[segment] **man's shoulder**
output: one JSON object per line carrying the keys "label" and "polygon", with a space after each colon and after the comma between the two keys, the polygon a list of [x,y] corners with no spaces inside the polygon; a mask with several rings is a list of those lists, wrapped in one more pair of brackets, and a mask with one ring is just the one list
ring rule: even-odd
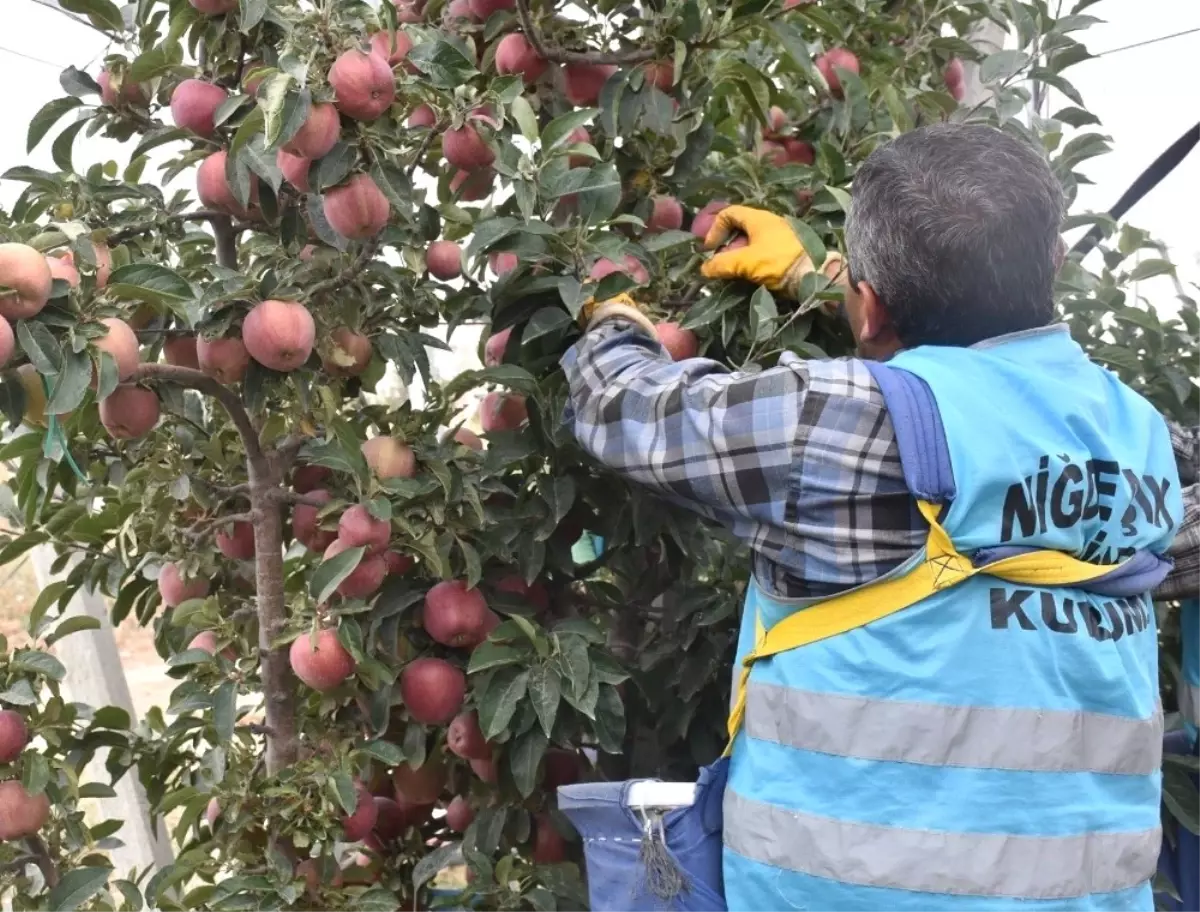
{"label": "man's shoulder", "polygon": [[860,403],[869,403],[880,407],[884,405],[883,394],[863,359],[852,357],[821,359],[804,359],[790,352],[782,357],[780,363],[804,374],[808,391],[831,399],[848,399]]}

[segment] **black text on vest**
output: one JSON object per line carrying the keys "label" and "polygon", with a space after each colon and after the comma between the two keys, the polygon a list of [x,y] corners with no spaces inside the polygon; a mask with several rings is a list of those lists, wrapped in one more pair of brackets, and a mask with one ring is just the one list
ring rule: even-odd
{"label": "black text on vest", "polygon": [[[1137,535],[1137,523],[1143,521],[1165,531],[1175,527],[1166,503],[1171,484],[1170,479],[1138,474],[1112,460],[1089,459],[1081,465],[1061,457],[1042,455],[1036,472],[1009,486],[1002,507],[1000,543],[1004,544],[1046,533],[1049,526],[1064,530],[1084,521],[1096,519],[1106,523],[1119,508],[1122,531],[1126,537]],[[1096,563],[1108,563],[1123,560],[1137,549],[1105,541],[1108,533],[1102,530],[1081,550],[1080,559]]]}
{"label": "black text on vest", "polygon": [[1018,631],[1045,631],[1064,634],[1084,634],[1099,642],[1117,641],[1128,635],[1139,633],[1152,626],[1153,619],[1148,601],[1141,597],[1120,598],[1096,602],[1071,599],[1046,589],[995,587],[989,590],[991,625],[993,630]]}

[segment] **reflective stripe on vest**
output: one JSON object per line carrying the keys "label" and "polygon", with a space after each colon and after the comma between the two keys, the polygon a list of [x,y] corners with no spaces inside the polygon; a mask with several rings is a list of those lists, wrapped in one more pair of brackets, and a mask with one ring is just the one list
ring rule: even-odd
{"label": "reflective stripe on vest", "polygon": [[1147,775],[1159,770],[1164,719],[1160,711],[1146,720],[1087,712],[905,702],[799,690],[750,680],[748,687],[744,727],[750,737],[799,749],[862,759],[933,765],[1027,771],[1080,772]]}
{"label": "reflective stripe on vest", "polygon": [[1142,884],[1155,873],[1162,834],[1160,828],[1129,832],[1091,832],[1065,837],[1035,837],[982,833],[915,830],[858,823],[802,813],[746,798],[727,788],[724,803],[724,840],[727,848],[748,859],[779,868],[856,885],[963,896],[1006,897],[1016,899],[1062,899],[1122,890]]}

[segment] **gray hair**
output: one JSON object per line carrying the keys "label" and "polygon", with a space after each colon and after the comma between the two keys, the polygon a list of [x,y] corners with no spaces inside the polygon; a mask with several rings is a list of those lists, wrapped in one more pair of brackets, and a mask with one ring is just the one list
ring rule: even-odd
{"label": "gray hair", "polygon": [[943,123],[916,129],[875,150],[855,174],[846,230],[850,274],[854,282],[867,281],[874,287],[905,347],[927,344],[963,346],[1006,333],[1045,325],[1052,320],[1056,254],[1064,205],[1062,189],[1041,152],[1022,140],[988,126]]}

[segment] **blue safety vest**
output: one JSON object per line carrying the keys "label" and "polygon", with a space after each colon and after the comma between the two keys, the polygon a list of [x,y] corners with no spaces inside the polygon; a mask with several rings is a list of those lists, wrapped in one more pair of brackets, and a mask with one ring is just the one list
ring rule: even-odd
{"label": "blue safety vest", "polygon": [[[1180,488],[1166,426],[1151,405],[1097,365],[1059,328],[1005,337],[969,349],[922,347],[870,367],[888,403],[909,488],[920,501],[941,506],[930,527],[947,539],[945,573],[958,579],[941,590],[941,558],[926,560],[929,547],[872,588],[924,571],[934,592],[899,611],[753,662],[744,683],[724,802],[724,889],[729,909],[1151,909],[1150,885],[1159,855],[1162,728],[1154,615],[1149,595],[1170,566],[1161,559],[1183,515]],[[988,572],[1014,556],[1052,553],[1115,567],[1073,586],[1012,582]],[[751,585],[739,646],[739,664],[776,624],[815,609],[822,600],[781,600]]]}

